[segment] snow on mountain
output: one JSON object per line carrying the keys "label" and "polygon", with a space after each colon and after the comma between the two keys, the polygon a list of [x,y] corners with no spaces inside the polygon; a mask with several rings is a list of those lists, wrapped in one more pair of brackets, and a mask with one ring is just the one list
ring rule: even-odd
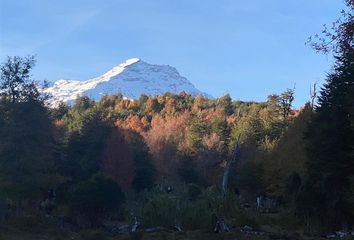
{"label": "snow on mountain", "polygon": [[122,93],[125,98],[132,99],[138,99],[142,93],[151,96],[162,95],[167,92],[175,93],[177,94],[184,91],[195,96],[199,95],[210,96],[200,91],[190,82],[185,77],[181,76],[175,68],[167,65],[155,65],[147,63],[137,58],[133,58],[125,61],[99,77],[84,81],[74,80],[58,80],[50,87],[43,89],[42,91],[50,95],[49,104],[55,106],[60,100],[71,105],[78,95],[83,96],[87,96],[97,101],[101,98],[102,95],[110,95],[118,93]]}

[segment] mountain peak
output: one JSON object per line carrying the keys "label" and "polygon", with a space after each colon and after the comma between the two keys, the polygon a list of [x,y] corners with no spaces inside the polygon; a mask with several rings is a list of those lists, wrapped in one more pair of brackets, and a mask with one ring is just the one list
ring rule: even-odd
{"label": "mountain peak", "polygon": [[122,63],[117,66],[118,67],[126,67],[134,64],[142,60],[138,58],[131,58],[126,60],[124,60],[126,61]]}
{"label": "mountain peak", "polygon": [[138,58],[131,58],[129,59],[128,59],[124,62],[118,65],[107,72],[99,77],[100,78],[109,78],[119,74],[124,71],[127,67],[132,65],[140,61],[142,61]]}
{"label": "mountain peak", "polygon": [[97,101],[104,95],[110,95],[118,93],[122,93],[124,97],[131,99],[138,99],[142,93],[143,94],[151,96],[162,95],[167,92],[175,93],[177,94],[183,91],[191,94],[194,96],[200,95],[209,96],[195,88],[193,84],[184,77],[180,75],[178,71],[173,67],[166,65],[156,65],[147,63],[137,58],[131,58],[120,64],[98,77],[84,81],[72,80],[61,80],[57,81],[50,87],[42,90],[46,93],[52,96],[49,100],[50,105],[55,106],[61,101],[72,104],[78,95],[83,96],[87,96]]}

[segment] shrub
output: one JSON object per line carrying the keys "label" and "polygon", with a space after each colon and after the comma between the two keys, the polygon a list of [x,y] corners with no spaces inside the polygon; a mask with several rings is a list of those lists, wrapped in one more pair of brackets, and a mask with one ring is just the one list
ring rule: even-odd
{"label": "shrub", "polygon": [[[215,225],[216,219],[221,217],[228,218],[233,218],[237,216],[239,212],[238,202],[234,194],[223,195],[219,189],[212,188],[202,191],[197,185],[189,185],[187,195],[179,194],[177,195],[169,194],[162,192],[150,192],[140,197],[140,201],[133,204],[126,209],[129,214],[133,212],[136,217],[141,220],[144,227],[160,226],[169,227],[176,225],[181,225],[184,230],[191,230],[202,229],[211,231]],[[193,192],[194,200],[190,200],[188,192]],[[199,189],[200,193],[198,198],[196,197]]]}
{"label": "shrub", "polygon": [[93,175],[90,179],[80,183],[72,198],[71,205],[71,211],[76,214],[85,218],[89,221],[90,227],[97,227],[102,217],[107,213],[118,209],[123,202],[125,198],[124,194],[119,186],[116,182],[102,174],[98,172],[98,174]]}
{"label": "shrub", "polygon": [[174,196],[167,194],[160,194],[155,196],[144,206],[143,215],[143,226],[172,226],[176,224],[176,219],[178,210],[179,200]]}
{"label": "shrub", "polygon": [[205,190],[197,200],[192,202],[188,202],[182,214],[182,220],[183,226],[187,229],[195,230],[196,229],[206,229],[211,230],[214,226],[217,219],[222,217],[227,218],[232,218],[238,215],[239,211],[239,207],[236,195],[231,193],[225,196],[224,196],[220,190],[214,187],[212,187]]}

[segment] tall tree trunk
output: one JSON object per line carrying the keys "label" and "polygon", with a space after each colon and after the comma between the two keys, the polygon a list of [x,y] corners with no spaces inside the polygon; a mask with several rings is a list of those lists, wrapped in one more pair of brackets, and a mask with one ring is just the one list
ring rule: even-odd
{"label": "tall tree trunk", "polygon": [[239,147],[238,142],[232,154],[231,160],[229,162],[225,168],[224,171],[222,183],[222,189],[224,194],[226,194],[228,189],[228,185],[230,172],[232,168],[236,162],[238,155]]}

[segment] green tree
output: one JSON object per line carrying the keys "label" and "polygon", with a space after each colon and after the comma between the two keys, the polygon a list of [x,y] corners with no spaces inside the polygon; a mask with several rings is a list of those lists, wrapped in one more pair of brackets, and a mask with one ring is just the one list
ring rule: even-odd
{"label": "green tree", "polygon": [[267,191],[272,192],[278,196],[282,195],[290,202],[294,200],[294,193],[295,191],[293,186],[294,176],[298,176],[299,178],[303,178],[305,171],[305,164],[307,160],[306,143],[304,139],[304,135],[307,130],[309,122],[312,120],[313,114],[310,104],[306,104],[305,108],[301,110],[299,116],[294,119],[281,137],[279,139],[273,151],[271,151],[264,165],[263,182]]}
{"label": "green tree", "polygon": [[10,103],[5,101],[0,103],[0,116],[2,124],[0,127],[0,178],[1,190],[5,192],[7,196],[19,199],[38,198],[40,193],[40,189],[56,188],[58,182],[56,176],[55,144],[52,135],[53,126],[46,110],[41,103],[35,102]]}
{"label": "green tree", "polygon": [[229,94],[227,94],[217,99],[217,107],[220,108],[224,115],[230,115],[234,112],[232,104],[232,100]]}
{"label": "green tree", "polygon": [[33,56],[31,56],[24,58],[17,56],[13,57],[8,57],[5,63],[1,65],[0,70],[0,93],[7,98],[11,99],[12,104],[17,101],[25,101],[29,99],[37,99],[40,95],[35,85],[35,82],[31,78],[30,72],[35,64],[35,60]]}
{"label": "green tree", "polygon": [[69,110],[69,106],[64,103],[65,102],[60,102],[55,108],[49,109],[50,116],[55,120],[60,120],[67,114]]}
{"label": "green tree", "polygon": [[211,122],[213,132],[217,133],[221,140],[227,145],[230,139],[230,133],[231,131],[226,119],[224,118],[216,118]]}
{"label": "green tree", "polygon": [[56,157],[55,143],[53,137],[53,126],[47,110],[44,106],[43,101],[39,98],[38,91],[33,83],[30,79],[30,71],[33,66],[34,62],[33,58],[25,58],[16,57],[10,58],[0,67],[1,71],[1,86],[4,96],[0,101],[0,184],[1,193],[10,199],[18,203],[19,208],[21,204],[38,201],[42,189],[48,190],[56,188],[64,179],[59,176],[56,172],[58,159]]}
{"label": "green tree", "polygon": [[354,177],[354,129],[351,117],[354,113],[354,80],[353,76],[354,72],[354,60],[353,55],[339,58],[334,72],[328,77],[327,82],[321,92],[321,95],[319,99],[320,107],[317,108],[315,116],[309,127],[307,135],[309,160],[307,164],[308,176],[307,184],[313,185],[312,190],[314,195],[321,199],[323,204],[316,205],[311,207],[316,208],[320,219],[330,219],[334,222],[327,222],[326,224],[339,224],[347,217],[354,219],[354,214],[347,211],[354,202],[348,202],[346,196],[347,189],[351,189],[351,184],[350,179]]}
{"label": "green tree", "polygon": [[154,183],[156,170],[154,165],[152,161],[152,158],[149,152],[149,149],[146,144],[141,135],[135,132],[131,131],[125,131],[124,133],[127,143],[131,146],[134,157],[135,167],[135,176],[133,182],[133,187],[136,191],[140,191],[152,188]]}
{"label": "green tree", "polygon": [[294,89],[287,89],[287,90],[280,94],[281,95],[273,94],[268,96],[267,102],[268,110],[269,108],[272,112],[274,116],[278,116],[279,114],[282,116],[283,120],[287,120],[288,117],[292,109],[292,104],[294,100]]}
{"label": "green tree", "polygon": [[292,109],[292,103],[294,99],[294,90],[292,89],[288,89],[280,95],[279,99],[279,103],[283,118],[285,120],[287,119]]}
{"label": "green tree", "polygon": [[350,224],[354,222],[353,201],[353,195],[354,159],[354,123],[353,125],[354,105],[354,52],[353,39],[354,19],[353,15],[354,5],[354,1],[346,0],[349,10],[348,12],[343,11],[344,16],[333,25],[334,34],[331,34],[327,29],[323,30],[326,35],[331,37],[327,43],[326,37],[322,38],[323,41],[314,45],[315,49],[328,52],[330,48],[328,46],[332,48],[336,61],[333,72],[328,75],[326,83],[321,91],[315,116],[309,127],[306,138],[308,142],[307,180],[302,188],[297,204],[298,210],[309,219],[311,218],[320,222],[322,226],[336,229],[343,224]]}
{"label": "green tree", "polygon": [[189,129],[188,134],[189,141],[191,142],[194,152],[197,153],[203,150],[203,137],[209,134],[210,134],[211,130],[209,125],[208,122],[195,116],[191,120]]}
{"label": "green tree", "polygon": [[113,128],[112,123],[106,120],[105,115],[105,110],[100,108],[87,98],[86,97],[78,99],[76,104],[71,108],[65,116],[64,119],[68,127],[68,132],[66,148],[66,156],[62,162],[62,173],[72,178],[72,180],[77,181],[86,179],[99,170],[100,162],[105,142]]}

